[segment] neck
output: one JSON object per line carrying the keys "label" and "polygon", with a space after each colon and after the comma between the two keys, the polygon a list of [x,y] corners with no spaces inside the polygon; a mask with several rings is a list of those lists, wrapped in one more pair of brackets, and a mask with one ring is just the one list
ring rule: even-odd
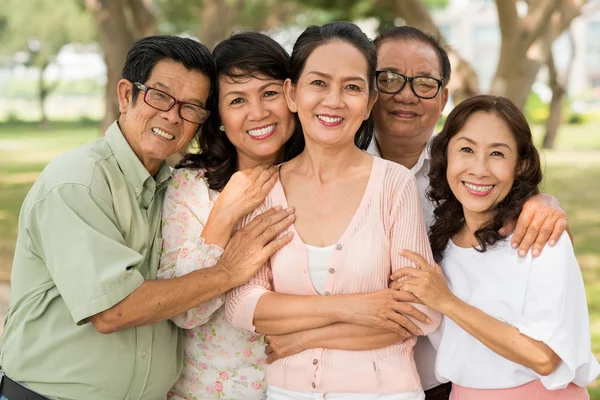
{"label": "neck", "polygon": [[297,157],[298,169],[306,174],[315,178],[322,183],[334,180],[339,177],[347,175],[351,167],[361,163],[361,158],[366,154],[354,145],[353,141],[347,145],[340,147],[326,147],[319,144],[311,143],[307,141],[304,151]]}
{"label": "neck", "polygon": [[128,137],[125,131],[121,127],[118,121],[117,123],[125,139],[134,153],[152,177],[156,175],[162,164],[165,160],[158,160],[154,158],[146,156],[140,149],[134,147]]}
{"label": "neck", "polygon": [[413,168],[417,163],[432,133],[421,135],[417,137],[397,137],[385,134],[383,135],[376,132],[375,139],[381,155],[384,159],[398,163],[409,169]]}
{"label": "neck", "polygon": [[474,213],[467,210],[463,209],[465,223],[461,231],[461,234],[465,240],[469,241],[473,245],[479,245],[475,237],[475,232],[485,225],[488,222],[490,214],[488,213]]}
{"label": "neck", "polygon": [[239,151],[237,153],[237,166],[238,170],[242,170],[255,167],[262,164],[269,163],[276,165],[284,161],[284,149],[282,148],[278,153],[260,158],[258,157],[249,157]]}

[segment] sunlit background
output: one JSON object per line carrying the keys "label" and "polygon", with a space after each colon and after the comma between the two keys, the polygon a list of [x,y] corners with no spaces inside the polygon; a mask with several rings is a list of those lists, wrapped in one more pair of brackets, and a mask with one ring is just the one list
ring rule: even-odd
{"label": "sunlit background", "polygon": [[[452,98],[445,112],[466,97],[479,93],[493,93],[507,96],[523,109],[533,127],[545,164],[544,192],[552,194],[560,200],[568,215],[587,289],[594,353],[600,355],[600,161],[600,0],[394,0],[307,0],[303,1],[251,0],[0,0],[0,322],[4,319],[10,291],[10,273],[17,232],[18,213],[26,193],[45,165],[60,153],[93,140],[117,117],[115,88],[127,50],[136,39],[153,34],[174,34],[196,38],[211,48],[234,31],[257,30],[272,36],[290,52],[295,40],[306,26],[337,20],[354,20],[372,39],[385,24],[407,24],[441,36],[450,51],[453,70],[450,88]],[[600,389],[591,388],[592,398],[600,399]]]}

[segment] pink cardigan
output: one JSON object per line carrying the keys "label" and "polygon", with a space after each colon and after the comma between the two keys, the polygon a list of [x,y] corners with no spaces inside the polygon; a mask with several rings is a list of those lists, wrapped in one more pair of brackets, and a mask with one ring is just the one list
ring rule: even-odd
{"label": "pink cardigan", "polygon": [[[336,245],[331,261],[330,274],[325,284],[326,295],[373,292],[387,287],[392,270],[414,264],[398,254],[404,248],[423,254],[429,262],[433,263],[415,179],[407,169],[397,164],[378,158],[374,158],[371,174],[363,197],[355,215]],[[381,349],[365,351],[350,351],[316,348],[279,360],[267,367],[267,383],[285,389],[299,391],[373,393],[399,393],[418,390],[420,383],[413,358],[412,350],[417,338],[413,338]],[[273,255],[263,269],[247,284],[231,291],[227,296],[226,317],[233,325],[254,332],[253,318],[258,299],[267,291],[274,290],[280,293],[300,295],[317,295],[309,276],[306,248],[299,235],[295,234],[292,242]],[[282,185],[278,182],[260,207],[247,220],[277,205],[288,206]],[[440,315],[427,307],[416,305],[431,318],[432,324],[418,324],[426,335],[436,329],[441,319]],[[296,233],[292,225],[289,229]]]}

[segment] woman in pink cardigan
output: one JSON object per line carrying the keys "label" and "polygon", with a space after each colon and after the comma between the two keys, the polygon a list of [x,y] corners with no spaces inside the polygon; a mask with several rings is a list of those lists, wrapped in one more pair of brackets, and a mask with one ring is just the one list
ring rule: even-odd
{"label": "woman in pink cardigan", "polygon": [[[284,89],[289,109],[297,115],[305,136],[306,148],[299,156],[280,166],[278,182],[260,207],[246,218],[246,222],[265,210],[278,206],[295,208],[296,222],[286,231],[294,234],[292,242],[273,255],[263,269],[246,285],[231,291],[227,298],[226,317],[236,326],[264,335],[283,335],[300,331],[319,330],[323,348],[312,348],[276,361],[267,368],[268,399],[313,399],[326,392],[327,398],[348,399],[407,400],[424,399],[411,351],[417,338],[405,338],[393,332],[400,325],[412,325],[415,332],[424,335],[436,329],[440,321],[439,314],[420,304],[415,304],[415,309],[395,301],[405,294],[387,289],[392,271],[412,262],[399,254],[402,249],[410,249],[433,263],[414,177],[401,165],[370,156],[364,151],[373,136],[367,120],[377,96],[374,86],[376,65],[375,47],[359,28],[349,22],[336,22],[319,27],[309,27],[299,38],[294,47],[291,63],[291,79],[285,80]],[[360,336],[371,337],[375,330],[386,336],[388,346],[355,340]],[[328,343],[322,329],[331,329],[331,337],[340,337],[340,332],[347,332],[347,338]]]}

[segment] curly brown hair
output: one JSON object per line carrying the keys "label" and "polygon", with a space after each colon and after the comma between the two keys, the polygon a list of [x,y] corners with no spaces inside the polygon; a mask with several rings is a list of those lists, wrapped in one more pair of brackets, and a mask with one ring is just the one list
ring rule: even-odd
{"label": "curly brown hair", "polygon": [[479,244],[478,251],[485,252],[488,246],[493,246],[505,237],[498,232],[505,222],[517,218],[525,202],[531,197],[539,193],[538,187],[542,179],[542,172],[539,155],[533,142],[530,127],[522,112],[509,100],[501,96],[479,95],[466,100],[455,107],[446,120],[443,130],[431,142],[431,150],[430,187],[426,195],[436,206],[434,213],[435,218],[429,232],[429,237],[435,261],[439,263],[442,259],[449,240],[458,233],[465,223],[463,207],[451,190],[447,180],[448,154],[448,146],[450,139],[462,130],[470,116],[478,112],[493,113],[502,119],[509,127],[517,143],[518,151],[518,163],[517,174],[510,192],[496,207],[486,223],[474,233]]}

